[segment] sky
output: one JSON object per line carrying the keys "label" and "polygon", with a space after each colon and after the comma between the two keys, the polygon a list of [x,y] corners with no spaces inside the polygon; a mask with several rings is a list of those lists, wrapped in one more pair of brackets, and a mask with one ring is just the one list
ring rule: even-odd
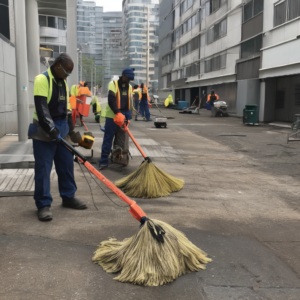
{"label": "sky", "polygon": [[93,0],[95,1],[97,6],[102,6],[104,11],[104,12],[111,11],[122,11],[122,0]]}

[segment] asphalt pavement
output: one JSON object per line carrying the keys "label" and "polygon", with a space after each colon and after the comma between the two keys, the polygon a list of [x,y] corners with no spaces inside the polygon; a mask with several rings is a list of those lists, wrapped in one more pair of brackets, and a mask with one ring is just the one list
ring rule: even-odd
{"label": "asphalt pavement", "polygon": [[[151,108],[151,114],[168,116],[167,128],[156,129],[153,122],[131,121],[130,126],[133,134],[156,165],[168,173],[184,180],[186,184],[182,190],[167,197],[155,199],[134,199],[150,217],[162,220],[184,232],[193,243],[208,253],[213,260],[205,270],[182,276],[172,283],[159,287],[142,287],[114,281],[115,275],[104,272],[101,267],[92,263],[93,253],[102,240],[113,237],[121,240],[134,234],[140,225],[128,212],[128,207],[107,188],[94,180],[90,173],[81,166],[75,164],[75,176],[78,189],[76,196],[87,202],[88,210],[80,211],[63,208],[59,197],[57,181],[52,182],[51,190],[54,200],[52,205],[53,221],[45,223],[38,221],[33,196],[0,197],[0,299],[10,300],[19,299],[106,299],[119,300],[123,299],[222,300],[241,299],[300,300],[300,294],[300,201],[299,142],[286,143],[286,136],[291,130],[262,124],[258,126],[247,126],[242,124],[242,119],[231,117],[211,118],[209,112],[202,109],[199,115],[179,114],[177,110],[161,108],[162,114],[155,108]],[[133,172],[143,160],[131,143],[130,147],[133,157],[128,167],[112,164],[102,173],[113,182]],[[95,134],[94,154],[90,160],[96,167],[100,156],[103,132],[90,116],[86,120],[87,128]],[[83,154],[90,157],[91,151],[82,149]],[[84,131],[84,127],[76,126],[77,130]]]}

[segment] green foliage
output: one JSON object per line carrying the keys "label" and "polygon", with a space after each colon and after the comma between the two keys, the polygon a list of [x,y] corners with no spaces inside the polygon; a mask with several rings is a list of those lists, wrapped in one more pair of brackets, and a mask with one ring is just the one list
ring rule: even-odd
{"label": "green foliage", "polygon": [[82,55],[82,65],[79,57],[79,71],[82,66],[82,80],[84,81],[91,82],[91,76],[93,73],[93,86],[95,86],[95,74],[96,76],[96,84],[98,85],[102,85],[103,70],[104,68],[100,66],[95,65],[95,63],[94,59],[86,56]]}

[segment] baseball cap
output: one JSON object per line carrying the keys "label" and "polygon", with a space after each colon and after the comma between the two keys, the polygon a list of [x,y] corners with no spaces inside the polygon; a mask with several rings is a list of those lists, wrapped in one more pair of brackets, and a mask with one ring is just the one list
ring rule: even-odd
{"label": "baseball cap", "polygon": [[130,68],[125,68],[122,73],[122,75],[126,75],[129,80],[134,80],[134,71]]}

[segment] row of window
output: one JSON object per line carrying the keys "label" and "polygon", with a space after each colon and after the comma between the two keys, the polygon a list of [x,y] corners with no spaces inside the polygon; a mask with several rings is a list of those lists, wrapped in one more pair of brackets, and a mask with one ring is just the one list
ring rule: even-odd
{"label": "row of window", "polygon": [[198,36],[194,38],[189,42],[180,47],[180,56],[182,57],[192,52],[197,49],[199,49],[200,45],[200,36]]}
{"label": "row of window", "polygon": [[227,34],[227,19],[225,19],[215,24],[209,28],[208,29],[206,34],[206,38],[207,44],[210,44],[219,39],[223,37]]}
{"label": "row of window", "polygon": [[300,1],[298,0],[286,0],[278,2],[274,6],[274,26],[277,26],[296,18],[300,16]]}
{"label": "row of window", "polygon": [[39,15],[39,24],[42,28],[43,27],[57,28],[61,30],[66,30],[67,23],[66,19],[56,17],[52,16],[49,16]]}
{"label": "row of window", "polygon": [[194,27],[200,22],[200,11],[197,12],[197,13],[190,18],[184,23],[177,28],[173,33],[173,41],[175,41],[178,39],[193,28]]}
{"label": "row of window", "polygon": [[226,54],[222,54],[222,55],[217,56],[205,61],[205,73],[206,73],[219,70],[226,67]]}
{"label": "row of window", "polygon": [[262,48],[262,35],[260,35],[256,37],[242,43],[241,46],[241,58],[246,58],[252,56],[257,53],[259,53],[261,48]]}
{"label": "row of window", "polygon": [[195,0],[187,0],[183,1],[180,5],[180,15],[181,15],[186,11],[194,4]]}

